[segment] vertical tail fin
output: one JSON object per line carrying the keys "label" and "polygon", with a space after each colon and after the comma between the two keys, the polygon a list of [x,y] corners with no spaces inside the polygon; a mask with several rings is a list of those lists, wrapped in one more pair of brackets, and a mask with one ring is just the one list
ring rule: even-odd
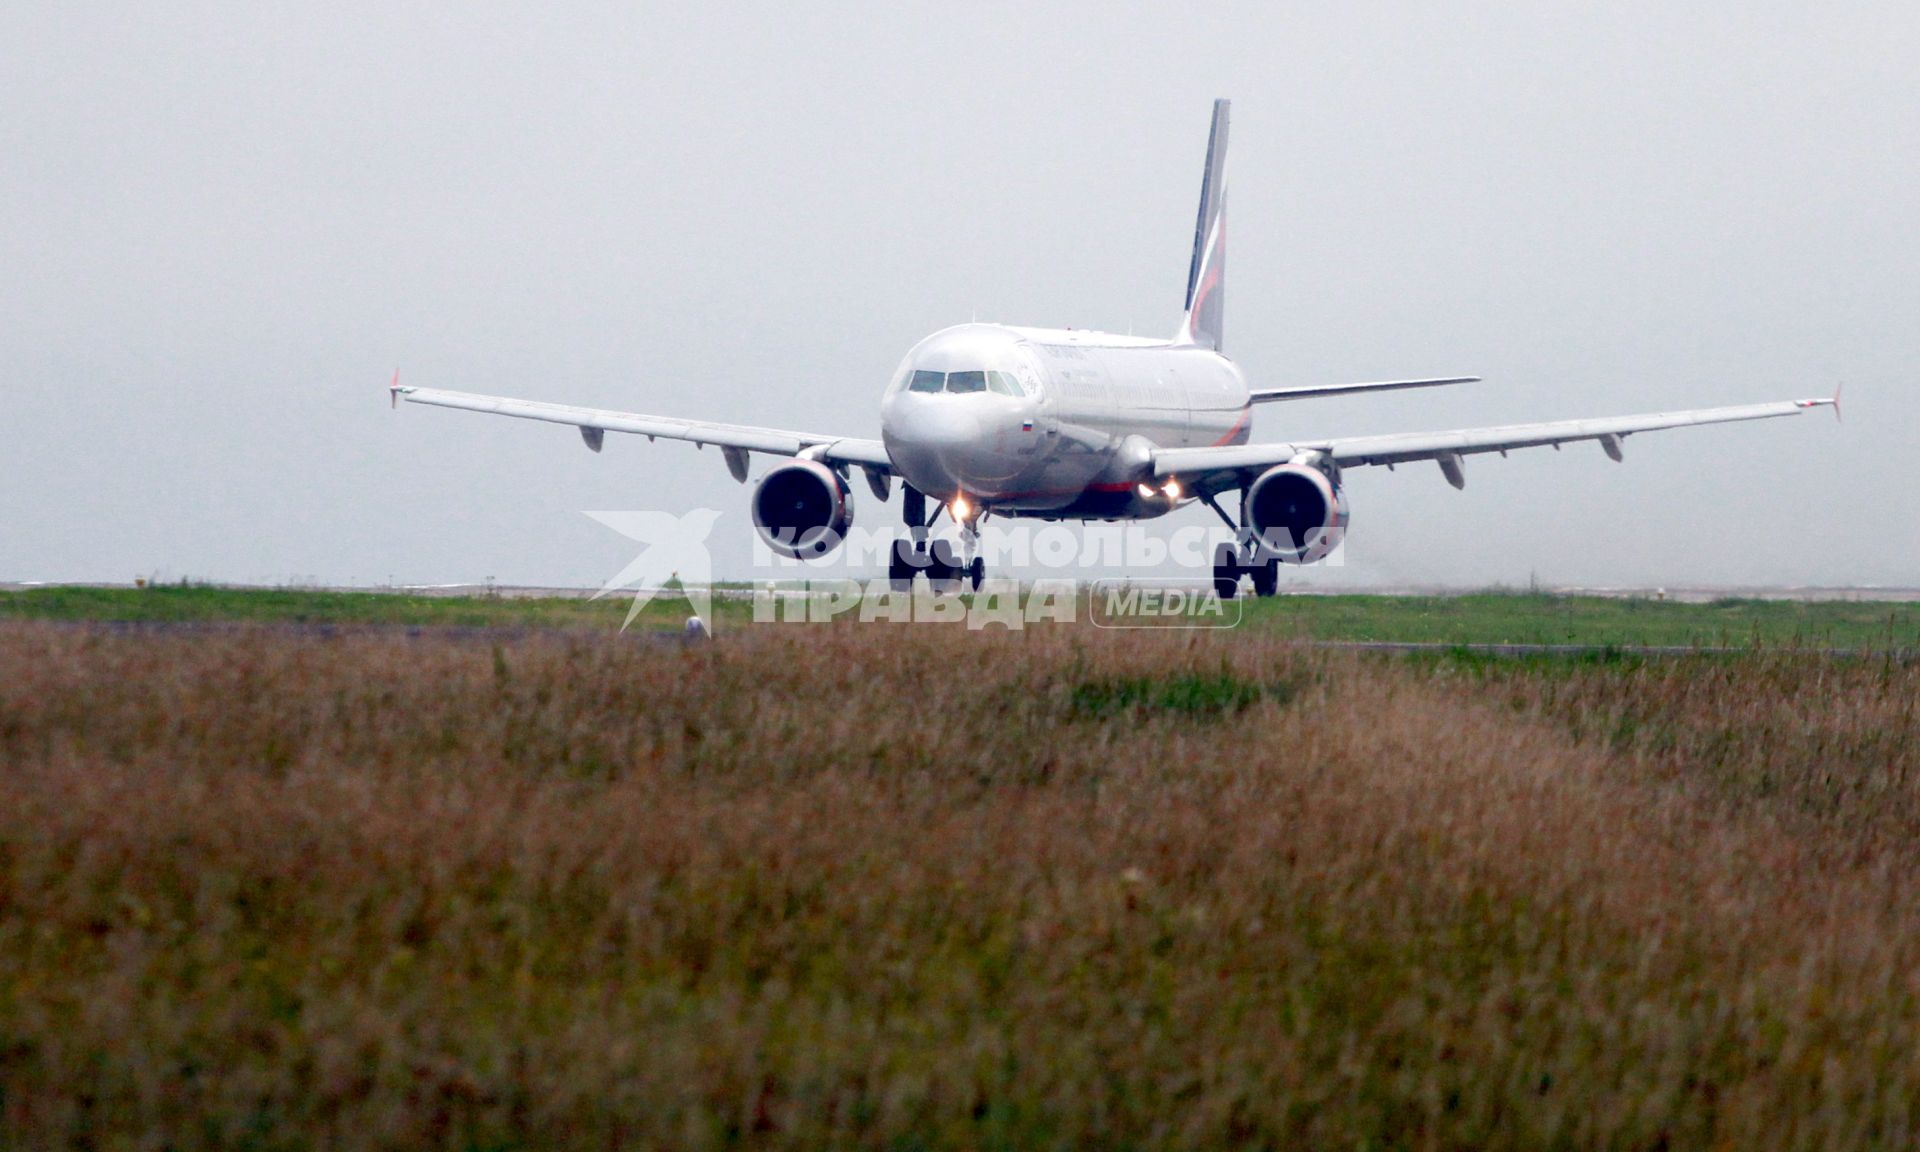
{"label": "vertical tail fin", "polygon": [[1222,347],[1225,286],[1225,162],[1228,140],[1229,100],[1217,99],[1214,105],[1183,319],[1177,342],[1218,350]]}

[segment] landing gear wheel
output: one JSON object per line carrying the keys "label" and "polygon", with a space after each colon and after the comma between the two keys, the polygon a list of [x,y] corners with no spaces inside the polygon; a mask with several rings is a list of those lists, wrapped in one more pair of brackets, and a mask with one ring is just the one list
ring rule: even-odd
{"label": "landing gear wheel", "polygon": [[934,540],[930,548],[930,560],[925,569],[931,590],[941,593],[955,593],[960,591],[965,569],[955,555],[952,542],[948,540]]}
{"label": "landing gear wheel", "polygon": [[972,591],[978,592],[985,579],[985,566],[983,557],[976,556],[967,567],[967,581]]}
{"label": "landing gear wheel", "polygon": [[914,577],[919,571],[922,565],[918,562],[921,558],[915,553],[913,540],[903,540],[894,541],[888,564],[888,577],[890,590],[894,592],[911,592]]}
{"label": "landing gear wheel", "polygon": [[1216,596],[1223,601],[1235,599],[1238,594],[1239,581],[1242,572],[1237,549],[1234,544],[1223,542],[1215,547],[1213,569],[1213,585]]}
{"label": "landing gear wheel", "polygon": [[1250,569],[1255,595],[1262,598],[1271,597],[1277,593],[1279,563],[1278,559],[1269,559],[1253,565]]}

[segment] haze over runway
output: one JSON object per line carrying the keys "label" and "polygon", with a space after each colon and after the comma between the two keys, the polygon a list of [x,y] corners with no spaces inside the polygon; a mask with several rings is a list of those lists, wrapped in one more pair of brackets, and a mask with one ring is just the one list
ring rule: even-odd
{"label": "haze over runway", "polygon": [[[1179,316],[1204,112],[1215,95],[1234,99],[1234,299],[1227,346],[1256,387],[1462,372],[1486,378],[1463,388],[1286,405],[1256,413],[1255,441],[1702,407],[1846,390],[1846,414],[1630,439],[1622,466],[1591,446],[1476,460],[1460,493],[1429,465],[1349,480],[1358,525],[1342,565],[1310,576],[1324,585],[1526,583],[1772,585],[1917,584],[1920,255],[1912,189],[1920,186],[1920,13],[1892,3],[1684,12],[1644,3],[1467,16],[1446,8],[976,6],[954,11],[576,5],[563,12],[197,5],[91,14],[43,3],[0,12],[0,340],[1,580],[126,580],[139,573],[239,581],[599,583],[629,561],[630,544],[580,513],[589,509],[716,508],[715,574],[747,574],[746,498],[715,452],[618,437],[591,455],[570,429],[388,411],[384,387],[395,364],[414,385],[875,436],[880,392],[906,348],[930,330],[971,318],[1167,334]],[[864,523],[898,520],[862,493]],[[1149,532],[1210,519],[1189,508]]]}

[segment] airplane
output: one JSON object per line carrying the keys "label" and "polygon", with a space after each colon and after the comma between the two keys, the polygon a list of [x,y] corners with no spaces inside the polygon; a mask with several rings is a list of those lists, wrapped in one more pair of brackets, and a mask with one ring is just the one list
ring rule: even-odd
{"label": "airplane", "polygon": [[[1254,389],[1223,347],[1226,258],[1226,182],[1229,100],[1213,106],[1182,321],[1172,338],[1156,339],[1082,330],[969,323],[938,331],[911,347],[881,395],[879,440],[552,404],[390,383],[391,400],[573,425],[595,453],[611,431],[718,446],[735,481],[747,482],[754,453],[779,460],[756,482],[749,500],[755,530],[771,550],[797,560],[824,557],[837,548],[854,521],[852,473],[859,470],[876,499],[885,501],[898,478],[907,537],[895,542],[888,574],[894,588],[908,588],[918,574],[942,589],[980,585],[986,574],[977,534],[987,517],[1117,521],[1153,519],[1198,500],[1235,533],[1213,553],[1213,588],[1223,599],[1236,596],[1245,577],[1257,596],[1274,595],[1281,565],[1323,560],[1342,540],[1351,516],[1343,473],[1355,467],[1434,461],[1454,488],[1463,488],[1468,455],[1594,440],[1616,462],[1628,435],[1669,428],[1790,416],[1839,402],[1832,397],[1615,417],[1398,434],[1251,442],[1253,405],[1475,382],[1464,376]],[[961,552],[929,533],[943,511],[960,530]],[[1228,492],[1237,493],[1237,518],[1219,503]]]}

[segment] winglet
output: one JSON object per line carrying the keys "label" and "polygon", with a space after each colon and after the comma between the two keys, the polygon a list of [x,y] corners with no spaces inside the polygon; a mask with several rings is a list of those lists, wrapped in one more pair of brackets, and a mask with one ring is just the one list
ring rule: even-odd
{"label": "winglet", "polygon": [[1844,385],[1836,385],[1834,396],[1826,398],[1817,398],[1794,401],[1794,405],[1801,409],[1810,409],[1820,407],[1833,407],[1837,421],[1843,422],[1841,411],[1841,395]]}
{"label": "winglet", "polygon": [[389,385],[389,393],[391,406],[397,409],[398,401],[402,396],[410,396],[419,391],[418,387],[401,385],[399,377],[399,369],[396,369]]}

